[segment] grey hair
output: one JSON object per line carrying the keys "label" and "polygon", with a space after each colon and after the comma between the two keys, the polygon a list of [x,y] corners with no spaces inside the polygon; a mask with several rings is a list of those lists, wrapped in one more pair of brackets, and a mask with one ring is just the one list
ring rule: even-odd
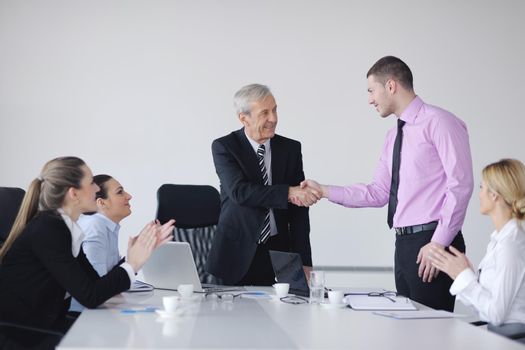
{"label": "grey hair", "polygon": [[235,93],[234,98],[234,106],[237,114],[243,113],[246,114],[250,114],[251,108],[251,103],[254,102],[264,100],[267,96],[273,96],[268,86],[263,85],[259,84],[251,84],[243,87]]}

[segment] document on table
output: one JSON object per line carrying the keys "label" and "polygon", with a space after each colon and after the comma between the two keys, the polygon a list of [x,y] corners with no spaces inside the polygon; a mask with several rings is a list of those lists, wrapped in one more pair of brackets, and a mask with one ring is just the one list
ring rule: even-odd
{"label": "document on table", "polygon": [[413,303],[408,298],[400,296],[387,296],[389,297],[381,296],[357,295],[347,295],[345,299],[352,309],[357,310],[366,310],[370,311],[379,310],[417,310]]}
{"label": "document on table", "polygon": [[375,311],[374,314],[382,316],[389,317],[397,319],[429,319],[446,318],[450,318],[465,317],[465,315],[460,314],[456,314],[442,310],[419,310],[415,311]]}
{"label": "document on table", "polygon": [[132,292],[130,293],[137,292],[144,292],[151,291],[154,289],[153,286],[147,283],[137,280],[133,282],[130,287],[126,292]]}

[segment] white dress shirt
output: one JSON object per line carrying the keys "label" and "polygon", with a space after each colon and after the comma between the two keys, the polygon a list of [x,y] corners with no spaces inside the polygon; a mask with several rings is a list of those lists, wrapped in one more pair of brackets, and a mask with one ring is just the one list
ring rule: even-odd
{"label": "white dress shirt", "polygon": [[72,220],[65,212],[62,208],[56,209],[60,214],[63,220],[70,231],[72,240],[72,254],[75,258],[78,257],[79,252],[84,238],[84,235],[82,230],[77,223]]}
{"label": "white dress shirt", "polygon": [[92,215],[82,215],[79,217],[78,224],[82,229],[85,235],[82,247],[86,256],[100,277],[106,275],[111,269],[117,265],[120,259],[118,247],[118,237],[120,225],[114,222],[101,213],[96,213]]}
{"label": "white dress shirt", "polygon": [[[264,143],[265,149],[264,162],[267,174],[268,180],[268,185],[272,185],[271,159],[271,149],[270,140],[268,140]],[[274,236],[278,234],[273,209],[269,208],[270,212],[270,236]],[[257,156],[257,151],[260,145],[259,143],[253,140],[247,135],[245,130],[245,134],[252,147]]]}
{"label": "white dress shirt", "polygon": [[[72,240],[72,252],[74,257],[78,257],[79,252],[83,241],[86,237],[84,230],[88,233],[88,238],[92,239],[94,235],[95,237],[111,239],[110,234],[114,234],[114,245],[110,244],[109,240],[104,242],[100,241],[104,245],[98,245],[97,255],[95,261],[92,260],[93,255],[89,255],[84,246],[84,252],[91,264],[100,276],[103,276],[117,264],[119,260],[118,249],[118,240],[116,235],[120,226],[117,224],[110,225],[112,221],[101,215],[94,220],[85,220],[86,215],[81,215],[78,222],[74,222],[61,208],[58,210],[67,226],[71,232]],[[136,279],[134,270],[129,263],[123,262],[120,266],[125,270],[130,280],[131,285]],[[71,300],[70,311],[82,311],[84,307],[74,298]],[[104,264],[99,264],[102,255],[115,262],[111,266]],[[71,295],[66,292],[65,300]],[[94,225],[90,227],[86,222],[90,222]],[[113,232],[108,232],[111,227]],[[116,245],[116,251],[112,248]],[[99,215],[98,213],[92,216]]]}
{"label": "white dress shirt", "polygon": [[508,323],[525,323],[525,287],[524,283],[525,269],[525,233],[520,221],[511,218],[500,231],[493,232],[485,255],[479,265],[478,276],[469,268],[461,272],[454,281],[450,289],[450,293],[457,296],[459,300],[468,306],[474,307],[479,313],[481,319],[496,326]]}

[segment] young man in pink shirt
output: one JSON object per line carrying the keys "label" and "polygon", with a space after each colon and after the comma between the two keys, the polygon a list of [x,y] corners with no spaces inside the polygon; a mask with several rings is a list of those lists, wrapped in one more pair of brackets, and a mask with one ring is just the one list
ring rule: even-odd
{"label": "young man in pink shirt", "polygon": [[412,74],[408,66],[397,57],[387,56],[376,62],[367,73],[369,98],[369,104],[374,106],[382,118],[395,114],[398,125],[388,132],[380,159],[372,182],[368,184],[356,184],[346,187],[322,185],[312,180],[305,180],[302,185],[322,192],[322,196],[335,203],[351,208],[388,206],[387,224],[396,232],[395,269],[395,280],[398,293],[436,309],[453,310],[455,299],[449,292],[452,280],[432,266],[429,257],[430,248],[446,249],[450,244],[463,252],[465,247],[461,229],[473,187],[472,162],[467,129],[465,123],[446,110],[427,104],[414,92]]}

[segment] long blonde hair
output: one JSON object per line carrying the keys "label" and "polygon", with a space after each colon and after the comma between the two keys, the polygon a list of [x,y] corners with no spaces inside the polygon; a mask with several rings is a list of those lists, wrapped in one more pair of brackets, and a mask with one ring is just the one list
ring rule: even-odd
{"label": "long blonde hair", "polygon": [[482,172],[482,177],[490,190],[500,195],[507,205],[512,208],[512,216],[522,221],[525,217],[525,167],[523,163],[515,159],[501,159],[503,160],[487,165]]}
{"label": "long blonde hair", "polygon": [[62,206],[67,192],[71,187],[80,188],[80,184],[84,174],[82,167],[86,164],[82,159],[75,157],[60,157],[52,160],[46,163],[43,168],[40,176],[32,181],[24,197],[20,208],[7,239],[0,249],[0,263],[14,242],[20,235],[25,228],[27,224],[39,211],[48,210],[56,210]]}

